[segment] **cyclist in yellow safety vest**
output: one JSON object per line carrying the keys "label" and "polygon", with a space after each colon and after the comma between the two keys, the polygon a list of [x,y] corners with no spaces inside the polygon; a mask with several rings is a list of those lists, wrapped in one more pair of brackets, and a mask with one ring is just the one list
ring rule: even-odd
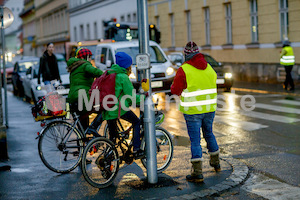
{"label": "cyclist in yellow safety vest", "polygon": [[210,65],[204,58],[203,54],[199,53],[198,47],[193,41],[188,42],[184,50],[185,56],[185,62],[178,70],[174,79],[174,81],[171,87],[171,92],[181,97],[179,110],[182,112],[186,121],[188,133],[191,141],[191,155],[192,171],[191,175],[186,176],[187,181],[197,182],[201,182],[204,180],[202,172],[202,164],[203,160],[202,153],[202,149],[200,144],[201,136],[200,130],[202,127],[203,136],[207,143],[208,151],[210,155],[210,165],[215,168],[215,171],[220,171],[219,152],[219,148],[212,129],[217,103],[217,87],[216,83],[217,75],[213,68]]}
{"label": "cyclist in yellow safety vest", "polygon": [[[286,78],[284,82],[283,87],[284,89],[290,91],[294,91],[295,89],[293,79],[291,75],[291,72],[295,63],[295,58],[292,47],[290,46],[290,42],[287,40],[286,39],[283,43],[283,47],[281,51],[280,60],[280,64],[284,66],[286,73]],[[290,85],[290,88],[287,87]]]}

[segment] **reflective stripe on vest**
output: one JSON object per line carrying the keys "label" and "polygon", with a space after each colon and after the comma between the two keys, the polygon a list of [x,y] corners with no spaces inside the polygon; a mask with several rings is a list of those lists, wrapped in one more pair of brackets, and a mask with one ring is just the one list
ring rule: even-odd
{"label": "reflective stripe on vest", "polygon": [[280,62],[281,65],[286,65],[284,66],[293,65],[295,64],[295,58],[292,47],[288,46],[287,46],[283,48],[286,52],[286,54],[285,55],[281,57]]}
{"label": "reflective stripe on vest", "polygon": [[182,93],[181,96],[180,107],[180,111],[186,114],[198,114],[212,112],[216,110],[217,96],[217,90],[216,81],[217,77],[216,73],[208,63],[206,70],[200,70],[188,64],[184,64],[182,67],[186,75],[187,87]]}

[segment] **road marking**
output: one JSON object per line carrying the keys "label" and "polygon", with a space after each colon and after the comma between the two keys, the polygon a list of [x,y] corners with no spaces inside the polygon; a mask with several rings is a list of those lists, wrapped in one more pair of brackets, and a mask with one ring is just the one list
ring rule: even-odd
{"label": "road marking", "polygon": [[300,188],[298,187],[292,186],[267,177],[263,175],[259,174],[252,174],[250,177],[244,184],[241,188],[249,192],[254,193],[268,199],[277,200],[298,199],[300,199]]}
{"label": "road marking", "polygon": [[244,121],[230,117],[226,116],[221,116],[215,115],[215,120],[213,121],[226,124],[239,128],[240,128],[247,131],[252,131],[257,130],[263,128],[267,128],[268,126],[257,123]]}
{"label": "road marking", "polygon": [[265,104],[260,103],[256,103],[255,106],[257,108],[261,108],[265,109],[270,110],[281,112],[290,113],[300,114],[300,109],[288,107],[280,106]]}
{"label": "road marking", "polygon": [[241,111],[240,113],[245,116],[261,119],[273,121],[284,123],[290,123],[299,122],[300,120],[300,119],[290,117],[286,117],[281,115],[267,114],[260,112],[251,111],[245,112],[247,111]]}
{"label": "road marking", "polygon": [[300,101],[290,100],[275,100],[272,102],[284,104],[295,105],[300,106]]}

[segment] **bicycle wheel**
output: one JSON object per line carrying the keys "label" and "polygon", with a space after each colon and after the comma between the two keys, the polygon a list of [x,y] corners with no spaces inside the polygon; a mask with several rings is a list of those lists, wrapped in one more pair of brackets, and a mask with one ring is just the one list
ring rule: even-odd
{"label": "bicycle wheel", "polygon": [[38,147],[39,154],[42,161],[46,167],[55,172],[60,173],[67,173],[71,171],[76,168],[81,160],[81,158],[83,151],[83,143],[81,135],[77,129],[72,129],[72,124],[64,121],[54,121],[47,125],[45,129],[42,132],[39,138]]}
{"label": "bicycle wheel", "polygon": [[[119,168],[119,159],[117,151],[114,144],[108,139],[101,137],[95,138],[88,143],[84,150],[81,165],[82,172],[85,179],[88,183],[94,187],[99,188],[103,188],[107,187],[112,184],[118,172]],[[89,160],[90,162],[88,165],[85,160]]]}
{"label": "bicycle wheel", "polygon": [[[171,162],[173,155],[173,144],[172,139],[168,131],[160,127],[157,127],[155,128],[156,138],[157,166],[157,172],[160,173],[166,169],[169,165]],[[141,148],[145,150],[146,150],[146,148],[145,137],[144,137],[141,144]],[[143,165],[146,169],[146,158],[142,158],[144,159],[141,159]]]}

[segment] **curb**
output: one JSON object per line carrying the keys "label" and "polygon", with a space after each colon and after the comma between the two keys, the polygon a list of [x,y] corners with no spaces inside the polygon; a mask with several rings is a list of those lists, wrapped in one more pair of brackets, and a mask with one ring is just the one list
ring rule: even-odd
{"label": "curb", "polygon": [[221,159],[225,161],[231,165],[233,169],[233,171],[230,176],[220,183],[217,184],[207,189],[201,190],[203,191],[194,192],[190,194],[180,195],[182,196],[175,196],[167,199],[173,200],[177,200],[181,199],[190,200],[202,198],[210,196],[219,194],[224,191],[234,187],[242,183],[246,178],[249,172],[247,165],[237,159],[235,159],[229,156],[224,156],[219,159]]}

